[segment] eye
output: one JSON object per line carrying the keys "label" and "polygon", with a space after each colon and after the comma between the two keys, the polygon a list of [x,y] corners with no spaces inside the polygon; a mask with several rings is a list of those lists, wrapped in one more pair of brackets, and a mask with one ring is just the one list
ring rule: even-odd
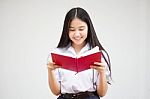
{"label": "eye", "polygon": [[71,29],[70,29],[70,31],[76,31]]}
{"label": "eye", "polygon": [[75,31],[75,29],[71,29],[70,27],[69,31]]}
{"label": "eye", "polygon": [[81,28],[80,27],[79,31],[83,31],[85,29]]}

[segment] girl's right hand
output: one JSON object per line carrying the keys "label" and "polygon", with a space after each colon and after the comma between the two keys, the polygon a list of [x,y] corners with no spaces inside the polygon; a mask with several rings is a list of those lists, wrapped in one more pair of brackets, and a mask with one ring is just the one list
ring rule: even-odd
{"label": "girl's right hand", "polygon": [[57,65],[53,62],[48,62],[47,65],[48,69],[53,70],[57,69],[55,68],[59,68],[61,67]]}

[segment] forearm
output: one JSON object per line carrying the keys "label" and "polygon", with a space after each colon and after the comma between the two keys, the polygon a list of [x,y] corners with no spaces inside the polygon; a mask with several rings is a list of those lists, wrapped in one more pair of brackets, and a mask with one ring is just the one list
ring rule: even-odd
{"label": "forearm", "polygon": [[108,88],[106,76],[105,72],[101,73],[100,74],[99,78],[100,76],[99,80],[99,84],[97,86],[97,91],[98,95],[102,97],[105,96],[106,93]]}
{"label": "forearm", "polygon": [[60,86],[58,82],[57,82],[54,74],[54,70],[50,70],[48,67],[48,74],[49,86],[53,94],[58,95],[60,94]]}

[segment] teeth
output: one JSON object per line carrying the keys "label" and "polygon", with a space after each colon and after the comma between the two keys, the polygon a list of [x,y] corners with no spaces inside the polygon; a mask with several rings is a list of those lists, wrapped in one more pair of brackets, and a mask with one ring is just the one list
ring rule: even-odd
{"label": "teeth", "polygon": [[74,39],[78,40],[82,37],[73,37]]}
{"label": "teeth", "polygon": [[82,38],[73,38],[76,40],[80,40]]}
{"label": "teeth", "polygon": [[79,40],[81,38],[75,38],[73,39]]}

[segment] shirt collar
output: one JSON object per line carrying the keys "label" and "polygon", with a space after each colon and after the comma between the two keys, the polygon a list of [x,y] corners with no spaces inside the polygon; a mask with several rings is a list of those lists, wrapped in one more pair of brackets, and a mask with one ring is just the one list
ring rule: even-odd
{"label": "shirt collar", "polygon": [[[80,55],[81,55],[92,48],[90,46],[88,42],[81,50],[79,54]],[[74,49],[71,45],[71,43],[69,43],[66,50],[68,52],[74,53],[72,54],[77,55]]]}

